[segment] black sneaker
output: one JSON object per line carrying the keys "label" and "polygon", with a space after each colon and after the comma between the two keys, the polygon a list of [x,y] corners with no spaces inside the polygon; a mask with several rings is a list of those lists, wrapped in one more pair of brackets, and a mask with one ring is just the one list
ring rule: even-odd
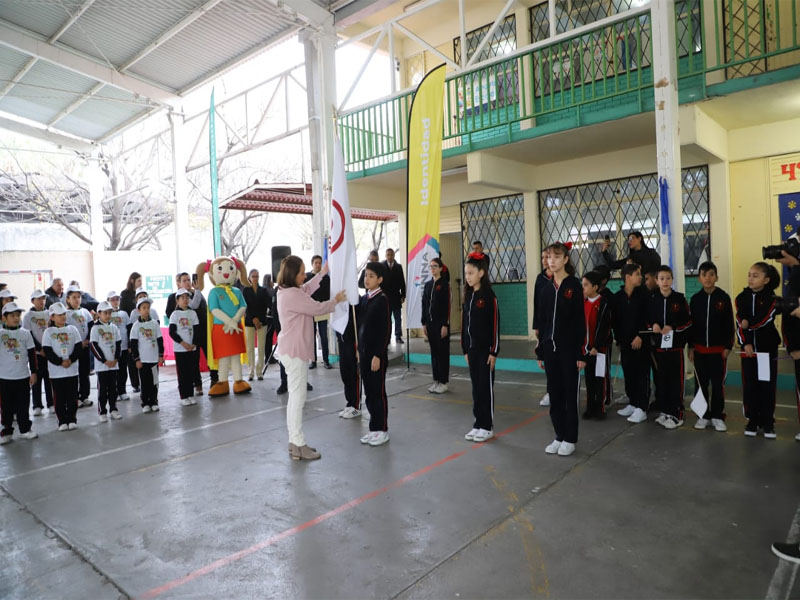
{"label": "black sneaker", "polygon": [[772,552],[780,558],[795,564],[800,564],[800,545],[796,543],[792,544],[786,543],[777,543],[777,542],[772,545]]}
{"label": "black sneaker", "polygon": [[400,337],[399,337],[397,338],[396,339],[396,343],[399,344],[404,344],[404,340]]}
{"label": "black sneaker", "polygon": [[317,363],[315,362],[311,362],[308,368],[311,369],[316,369],[317,367]]}
{"label": "black sneaker", "polygon": [[324,368],[327,370],[329,370],[333,368],[329,361],[324,363]]}
{"label": "black sneaker", "polygon": [[288,392],[288,389],[286,385],[282,384],[277,388],[276,392],[279,396]]}
{"label": "black sneaker", "polygon": [[744,431],[744,435],[750,437],[757,437],[758,428],[757,424],[753,420],[749,420]]}
{"label": "black sneaker", "polygon": [[141,391],[140,387],[134,387],[132,388],[134,393],[140,393]]}
{"label": "black sneaker", "polygon": [[582,418],[585,420],[590,420],[593,418],[593,414],[589,411],[587,410],[582,414]]}
{"label": "black sneaker", "polygon": [[307,384],[307,391],[313,391],[314,388],[313,388],[312,384],[308,383]]}
{"label": "black sneaker", "polygon": [[764,438],[769,439],[776,439],[777,436],[773,425],[770,427],[765,427],[763,431]]}

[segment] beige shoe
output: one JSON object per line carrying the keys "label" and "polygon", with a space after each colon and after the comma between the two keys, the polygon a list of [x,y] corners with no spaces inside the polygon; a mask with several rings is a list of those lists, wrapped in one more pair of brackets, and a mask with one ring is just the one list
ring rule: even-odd
{"label": "beige shoe", "polygon": [[315,449],[306,445],[300,447],[290,443],[289,446],[289,450],[290,458],[295,461],[304,460],[316,460],[321,458],[321,454]]}

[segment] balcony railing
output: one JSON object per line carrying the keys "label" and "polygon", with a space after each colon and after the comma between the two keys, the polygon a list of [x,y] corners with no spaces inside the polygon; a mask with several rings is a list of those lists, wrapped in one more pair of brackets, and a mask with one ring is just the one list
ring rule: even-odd
{"label": "balcony railing", "polygon": [[[637,9],[531,46],[528,50],[446,78],[443,135],[445,155],[498,144],[563,128],[652,110],[652,32],[649,8]],[[800,64],[800,46],[798,42],[798,0],[677,0],[675,4],[676,48],[680,89],[697,89],[680,101],[696,101],[706,96],[706,86]],[[338,128],[344,147],[346,165],[349,171],[365,171],[391,165],[406,158],[407,124],[414,91],[407,91],[391,98],[347,112],[339,118]],[[706,38],[714,39],[713,47],[706,49]],[[706,17],[713,6],[713,23]]]}

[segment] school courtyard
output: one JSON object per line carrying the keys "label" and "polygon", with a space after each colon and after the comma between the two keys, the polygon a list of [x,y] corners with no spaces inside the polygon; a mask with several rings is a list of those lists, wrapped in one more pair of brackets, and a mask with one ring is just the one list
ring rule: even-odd
{"label": "school courtyard", "polygon": [[287,456],[285,397],[275,395],[279,375],[274,365],[250,395],[211,400],[204,396],[196,406],[180,407],[173,368],[162,370],[159,414],[141,414],[137,399],[120,404],[124,420],[100,424],[94,407],[79,410],[77,432],[57,432],[54,415],[34,418],[39,440],[16,440],[0,450],[0,529],[3,533],[3,566],[0,570],[0,598],[419,598],[796,598],[800,593],[795,567],[776,560],[769,545],[799,532],[800,467],[794,394],[779,391],[776,441],[744,437],[739,388],[728,389],[728,432],[696,431],[690,415],[685,426],[672,432],[648,423],[633,426],[611,411],[606,421],[581,421],[578,451],[571,457],[546,456],[543,450],[553,437],[547,410],[537,404],[545,389],[541,375],[499,371],[496,384],[496,438],[478,445],[462,439],[472,423],[468,373],[455,368],[449,394],[429,395],[430,369],[419,365],[408,372],[398,357],[388,373],[390,443],[374,449],[358,443],[368,421],[337,418],[344,402],[338,371],[318,369],[309,375],[315,387],[304,410],[307,440],[323,453],[320,461],[292,463]]}

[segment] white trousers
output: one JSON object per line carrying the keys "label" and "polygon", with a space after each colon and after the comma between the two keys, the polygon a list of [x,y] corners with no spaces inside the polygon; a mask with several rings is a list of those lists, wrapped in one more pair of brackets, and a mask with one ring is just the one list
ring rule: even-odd
{"label": "white trousers", "polygon": [[300,447],[306,444],[302,428],[303,407],[306,401],[307,391],[308,361],[303,359],[286,356],[279,358],[287,373],[288,398],[287,411],[287,426],[290,442]]}
{"label": "white trousers", "polygon": [[[259,329],[249,326],[245,328],[245,336],[248,359],[249,371],[249,376],[260,376],[263,371],[266,357],[266,336],[268,328],[263,326]],[[255,343],[257,338],[258,361],[256,366],[255,357],[256,348]]]}

